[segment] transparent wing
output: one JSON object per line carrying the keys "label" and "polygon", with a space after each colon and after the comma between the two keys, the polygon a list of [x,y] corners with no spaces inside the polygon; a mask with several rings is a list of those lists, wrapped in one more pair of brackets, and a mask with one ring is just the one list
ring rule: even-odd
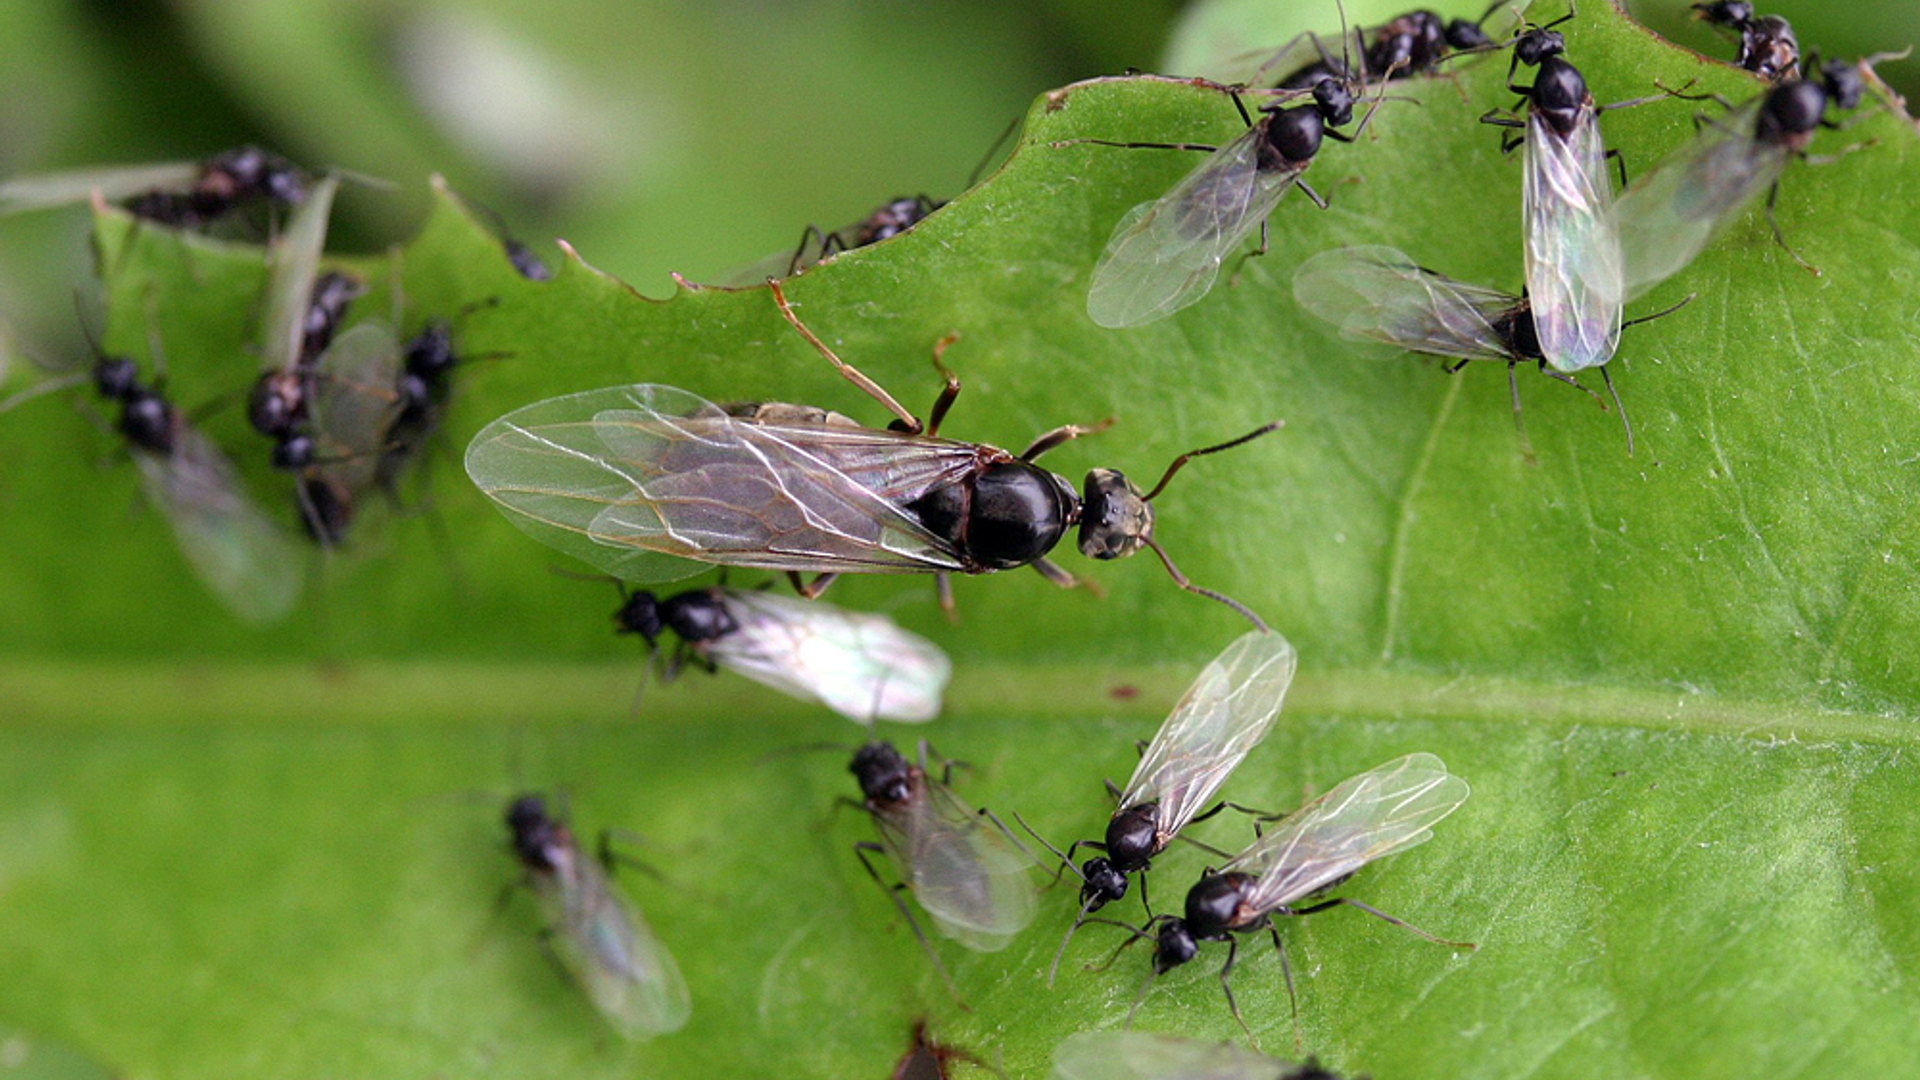
{"label": "transparent wing", "polygon": [[1283,1061],[1230,1043],[1193,1040],[1145,1031],[1110,1030],[1080,1032],[1065,1039],[1053,1052],[1053,1080],[1278,1080],[1291,1074],[1292,1067]]}
{"label": "transparent wing", "polygon": [[1615,203],[1613,216],[1622,247],[1626,300],[1639,297],[1689,264],[1722,227],[1777,180],[1790,160],[1791,151],[1779,145],[1762,145],[1753,139],[1759,108],[1758,99],[1712,121],[1689,143],[1634,180]]}
{"label": "transparent wing", "polygon": [[726,589],[720,595],[740,629],[705,644],[704,653],[724,667],[797,697],[818,700],[856,722],[869,723],[875,718],[906,722],[923,722],[937,717],[952,665],[936,645],[903,629],[884,616],[852,612],[824,602],[811,602],[769,592]]}
{"label": "transparent wing", "polygon": [[336,337],[315,363],[312,379],[311,424],[317,464],[313,467],[322,476],[353,494],[369,490],[375,481],[394,424],[400,413],[398,382],[402,364],[401,348],[391,328],[379,322],[363,322]]}
{"label": "transparent wing", "polygon": [[305,555],[293,538],[243,493],[235,468],[210,440],[184,425],[176,433],[171,455],[134,452],[148,498],[168,519],[184,556],[199,578],[239,617],[254,624],[276,621],[288,612],[300,592]]}
{"label": "transparent wing", "polygon": [[198,162],[172,162],[155,164],[65,171],[18,177],[0,183],[0,216],[85,202],[96,189],[109,202],[116,202],[157,189],[186,190],[196,182],[203,170]]}
{"label": "transparent wing", "polygon": [[654,935],[635,907],[615,891],[600,865],[573,847],[572,857],[552,874],[533,877],[555,934],[551,940],[563,964],[574,974],[599,1009],[625,1038],[637,1040],[674,1031],[685,1025],[691,1012],[688,989],[671,955]]}
{"label": "transparent wing", "polygon": [[1255,631],[1242,635],[1205,668],[1173,710],[1142,757],[1120,801],[1123,808],[1157,801],[1159,826],[1168,840],[1204,808],[1234,769],[1263,738],[1278,714],[1296,668],[1297,654],[1280,633]]}
{"label": "transparent wing", "polygon": [[1160,199],[1137,206],[1121,219],[1092,274],[1087,310],[1095,323],[1108,328],[1130,327],[1161,319],[1203,298],[1212,286],[1224,258],[1258,228],[1302,171],[1304,164],[1264,170],[1258,167],[1265,123],[1258,123],[1213,153]]}
{"label": "transparent wing", "polygon": [[1245,902],[1254,911],[1269,911],[1307,897],[1372,862],[1429,840],[1431,827],[1457,809],[1471,792],[1465,781],[1449,774],[1437,756],[1421,753],[1397,759],[1349,779],[1287,818],[1222,869],[1250,874],[1259,879]]}
{"label": "transparent wing", "polygon": [[261,353],[263,370],[288,370],[299,360],[311,295],[324,247],[331,205],[339,184],[338,177],[329,175],[314,185],[307,198],[289,215],[284,234],[272,246],[262,329]]}
{"label": "transparent wing", "polygon": [[1405,350],[1466,359],[1508,359],[1511,355],[1505,338],[1494,327],[1501,317],[1523,302],[1519,298],[1496,290],[1467,285],[1420,267],[1399,251],[1378,245],[1331,249],[1308,258],[1296,271],[1293,284],[1295,300],[1310,313],[1339,327],[1347,338],[1386,343]]}
{"label": "transparent wing", "polygon": [[1029,873],[1032,863],[992,823],[957,798],[944,784],[925,776],[907,804],[894,813],[876,816],[883,842],[919,902],[942,933],[979,952],[993,952],[1003,948],[1034,919],[1037,893]]}
{"label": "transparent wing", "polygon": [[1603,141],[1591,102],[1584,106],[1570,134],[1564,137],[1530,109],[1523,158],[1523,224],[1526,277],[1536,333],[1544,356],[1558,371],[1571,372],[1606,363],[1617,350],[1625,291],[1621,246],[1610,211],[1613,201]]}
{"label": "transparent wing", "polygon": [[635,385],[569,395],[522,408],[487,425],[470,444],[465,460],[469,475],[523,532],[627,580],[658,581],[688,576],[704,563],[793,571],[914,572],[962,567],[951,545],[929,531],[898,505],[941,484],[957,482],[978,465],[976,446],[846,426],[762,423],[734,416],[691,393],[659,385]]}

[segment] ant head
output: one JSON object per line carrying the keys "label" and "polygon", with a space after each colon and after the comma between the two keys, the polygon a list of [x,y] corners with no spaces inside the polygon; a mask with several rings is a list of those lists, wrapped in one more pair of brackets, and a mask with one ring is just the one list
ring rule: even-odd
{"label": "ant head", "polygon": [[613,617],[618,634],[637,634],[652,645],[663,630],[663,622],[657,597],[649,591],[641,590],[628,595]]}
{"label": "ant head", "polygon": [[1735,27],[1751,21],[1754,17],[1754,6],[1747,0],[1715,0],[1709,3],[1696,3],[1691,5],[1695,18],[1718,26]]}
{"label": "ant head", "polygon": [[849,769],[856,777],[867,800],[884,803],[902,803],[909,797],[912,767],[901,753],[890,744],[883,741],[876,741],[865,744],[857,750]]}
{"label": "ant head", "polygon": [[1101,560],[1110,560],[1134,555],[1147,541],[1153,528],[1153,514],[1141,490],[1116,469],[1093,469],[1086,476],[1078,536],[1078,548],[1085,557]]}
{"label": "ant head", "polygon": [[407,372],[431,381],[443,375],[453,367],[457,360],[451,341],[451,328],[445,321],[437,320],[429,323],[404,346],[404,359]]}
{"label": "ant head", "polygon": [[1514,41],[1515,55],[1520,62],[1529,66],[1538,66],[1545,58],[1563,55],[1565,51],[1564,37],[1557,31],[1544,28],[1534,28],[1523,33]]}
{"label": "ant head", "polygon": [[1157,825],[1157,804],[1150,803],[1142,806],[1130,807],[1112,816],[1106,829],[1105,842],[1109,858],[1115,866],[1129,870],[1144,869],[1159,847],[1159,831]]}
{"label": "ant head", "polygon": [[1162,974],[1193,959],[1198,954],[1198,944],[1182,919],[1169,917],[1162,924],[1155,937],[1153,967],[1155,974]]}
{"label": "ant head", "polygon": [[1087,860],[1082,867],[1083,886],[1081,892],[1081,898],[1088,912],[1097,910],[1104,904],[1122,899],[1125,895],[1128,887],[1128,878],[1105,857],[1096,856]]}
{"label": "ant head", "polygon": [[1449,47],[1456,50],[1483,49],[1493,45],[1493,40],[1484,30],[1480,22],[1457,18],[1447,24],[1444,30],[1444,39]]}
{"label": "ant head", "polygon": [[[1311,90],[1317,112],[1326,125],[1343,126],[1351,121],[1355,95],[1347,80],[1328,77],[1317,81]],[[1317,150],[1318,137],[1315,141]]]}
{"label": "ant head", "polygon": [[1858,107],[1866,89],[1866,83],[1859,66],[1842,60],[1835,60],[1819,65],[1820,83],[1831,104],[1840,109],[1850,110]]}
{"label": "ant head", "polygon": [[505,816],[505,822],[511,834],[511,845],[516,855],[529,870],[553,870],[552,848],[559,839],[559,831],[563,827],[548,814],[544,800],[540,795],[528,794],[515,799],[510,805]]}
{"label": "ant head", "polygon": [[101,356],[96,362],[93,369],[93,380],[98,393],[104,398],[119,401],[127,401],[139,388],[138,367],[130,358]]}

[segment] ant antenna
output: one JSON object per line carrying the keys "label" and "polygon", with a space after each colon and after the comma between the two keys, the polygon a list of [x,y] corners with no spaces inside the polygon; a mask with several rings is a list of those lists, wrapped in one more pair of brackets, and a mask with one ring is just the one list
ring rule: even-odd
{"label": "ant antenna", "polygon": [[1191,459],[1234,448],[1278,429],[1284,425],[1285,420],[1275,420],[1249,433],[1224,443],[1197,449],[1181,454],[1171,463],[1155,486],[1142,498],[1148,503],[1163,491],[1173,476]]}
{"label": "ant antenna", "polygon": [[1143,535],[1141,539],[1154,551],[1175,583],[1184,590],[1209,598],[1228,607],[1249,621],[1264,634],[1271,633],[1271,628],[1262,619],[1241,603],[1221,593],[1193,584],[1176,566],[1160,545],[1150,536]]}
{"label": "ant antenna", "polygon": [[1054,985],[1058,970],[1070,941],[1079,928],[1087,922],[1090,909],[1100,898],[1096,896],[1086,899],[1064,937],[1049,968],[1047,983],[1050,990]]}

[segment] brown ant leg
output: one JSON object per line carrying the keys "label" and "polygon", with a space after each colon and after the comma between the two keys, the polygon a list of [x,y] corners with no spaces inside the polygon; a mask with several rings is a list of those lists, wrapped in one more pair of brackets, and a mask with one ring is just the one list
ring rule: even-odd
{"label": "brown ant leg", "polygon": [[803,582],[800,573],[796,571],[788,571],[787,575],[796,592],[804,598],[810,600],[816,599],[839,577],[838,573],[823,573],[816,575],[811,582]]}
{"label": "brown ant leg", "polygon": [[956,374],[943,363],[944,352],[959,340],[960,334],[956,331],[948,334],[937,341],[933,347],[932,362],[943,381],[943,386],[929,415],[924,432],[929,437],[935,436],[946,415],[957,398],[961,384]]}
{"label": "brown ant leg", "polygon": [[842,360],[819,338],[798,319],[786,298],[778,279],[768,278],[768,285],[780,313],[808,343],[835,367],[843,377],[866,393],[900,420],[911,434],[919,434],[923,425],[883,388],[856,368]]}
{"label": "brown ant leg", "polygon": [[1098,598],[1103,599],[1107,596],[1104,587],[1089,579],[1083,580],[1078,578],[1048,559],[1042,558],[1035,561],[1030,565],[1045,578],[1059,587],[1067,589],[1084,588]]}
{"label": "brown ant leg", "polygon": [[1115,418],[1109,417],[1092,426],[1065,425],[1043,434],[1034,440],[1019,456],[1019,460],[1030,463],[1045,453],[1079,437],[1103,432],[1115,424]]}
{"label": "brown ant leg", "polygon": [[945,570],[935,572],[936,592],[938,603],[947,620],[951,623],[958,623],[958,616],[953,591],[951,574]]}

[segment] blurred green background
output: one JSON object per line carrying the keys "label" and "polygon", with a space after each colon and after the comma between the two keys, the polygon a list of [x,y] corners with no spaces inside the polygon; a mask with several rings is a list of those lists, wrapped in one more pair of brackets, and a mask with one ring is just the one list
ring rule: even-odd
{"label": "blurred green background", "polygon": [[[122,0],[0,0],[0,176],[71,166],[195,157],[251,140],[312,164],[351,168],[402,182],[402,194],[349,192],[335,234],[339,246],[367,251],[407,237],[427,205],[422,177],[433,170],[501,213],[542,253],[550,236],[566,237],[591,262],[656,297],[670,291],[669,270],[706,280],[794,243],[805,222],[837,228],[895,194],[955,195],[1004,127],[1040,92],[1089,75],[1155,67],[1183,6],[1178,0],[716,0],[704,4],[591,0]],[[85,215],[79,211],[0,220],[0,309],[33,340],[75,345],[71,292],[86,280]],[[1899,48],[1920,38],[1920,4],[1909,0],[1778,0],[1758,6],[1791,18],[1804,45],[1846,55]],[[1712,56],[1728,50],[1676,0],[1630,4],[1653,29]],[[1201,7],[1288,9],[1297,23],[1335,22],[1271,0],[1202,0]],[[1887,77],[1909,95],[1920,89],[1920,63],[1889,64]],[[1362,22],[1401,4],[1354,0],[1348,13]],[[1479,6],[1470,0],[1435,6],[1467,14]]]}

